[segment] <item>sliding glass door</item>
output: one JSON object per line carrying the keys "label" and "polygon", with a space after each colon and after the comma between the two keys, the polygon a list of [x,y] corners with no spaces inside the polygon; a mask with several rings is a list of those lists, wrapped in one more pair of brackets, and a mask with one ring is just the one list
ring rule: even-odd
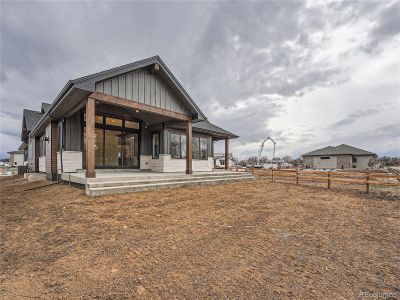
{"label": "sliding glass door", "polygon": [[104,166],[107,167],[114,167],[123,166],[122,161],[121,149],[122,145],[122,132],[118,131],[110,130],[105,129],[104,134],[105,134],[104,141]]}
{"label": "sliding glass door", "polygon": [[[96,115],[95,136],[96,136],[95,149],[95,168],[139,168],[139,138],[140,134],[139,122],[125,120]],[[86,140],[84,137],[84,152],[86,148]],[[85,127],[83,127],[83,134],[85,134]]]}
{"label": "sliding glass door", "polygon": [[131,167],[129,166],[138,167],[139,165],[139,135],[135,133],[125,133],[123,137],[122,148],[122,165],[125,167]]}

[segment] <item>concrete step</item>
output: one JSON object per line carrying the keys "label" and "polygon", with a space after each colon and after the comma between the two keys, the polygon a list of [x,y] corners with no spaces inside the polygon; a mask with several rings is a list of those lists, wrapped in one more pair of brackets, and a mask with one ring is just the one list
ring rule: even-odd
{"label": "concrete step", "polygon": [[168,173],[169,174],[158,173],[154,173],[148,172],[148,174],[144,173],[136,174],[133,173],[128,175],[123,173],[123,175],[106,177],[88,178],[87,181],[88,184],[103,182],[117,182],[133,180],[149,180],[158,179],[177,178],[200,177],[205,177],[224,176],[229,175],[236,176],[240,176],[244,174],[249,174],[251,173],[228,172],[220,172],[204,173],[200,173],[188,175],[181,173],[174,174]]}
{"label": "concrete step", "polygon": [[221,178],[192,178],[188,180],[182,181],[170,181],[166,182],[150,183],[130,185],[119,185],[103,187],[91,187],[87,186],[86,190],[86,194],[91,197],[104,195],[115,194],[121,194],[145,191],[166,189],[180,187],[189,186],[210,185],[224,183],[252,180],[256,177],[251,175],[249,176],[237,176]]}
{"label": "concrete step", "polygon": [[235,178],[242,178],[246,177],[253,178],[252,174],[218,174],[220,175],[208,176],[187,176],[169,177],[145,179],[125,179],[116,181],[114,180],[112,181],[88,182],[88,187],[91,188],[105,187],[120,186],[128,186],[148,184],[162,183],[173,182],[180,182],[196,180],[211,179]]}

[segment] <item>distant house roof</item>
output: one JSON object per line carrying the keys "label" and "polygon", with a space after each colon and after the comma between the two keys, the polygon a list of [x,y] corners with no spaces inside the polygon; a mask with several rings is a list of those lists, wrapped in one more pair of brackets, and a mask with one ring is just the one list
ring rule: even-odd
{"label": "distant house roof", "polygon": [[9,154],[24,154],[24,151],[9,151],[11,152],[6,152]]}
{"label": "distant house roof", "polygon": [[25,117],[25,122],[26,128],[28,132],[32,131],[32,130],[36,125],[39,121],[43,114],[37,111],[36,111],[24,109],[23,114],[24,119]]}
{"label": "distant house roof", "polygon": [[193,129],[197,129],[201,131],[205,131],[207,132],[220,134],[226,136],[230,138],[238,138],[238,136],[209,122],[208,120],[204,120],[206,121],[202,121],[194,123],[193,124]]}
{"label": "distant house roof", "polygon": [[26,142],[27,142],[29,133],[34,129],[36,125],[37,125],[44,114],[39,112],[40,111],[36,111],[25,109],[24,108],[23,113],[22,129],[21,134],[21,141]]}
{"label": "distant house roof", "polygon": [[19,146],[18,150],[22,151],[27,149],[28,148],[28,144],[24,142]]}
{"label": "distant house roof", "polygon": [[361,149],[344,144],[342,144],[335,147],[333,146],[329,146],[309,152],[302,155],[303,157],[306,156],[320,156],[333,155],[331,156],[338,155],[355,155],[359,156],[366,155],[371,155],[377,158],[377,154]]}

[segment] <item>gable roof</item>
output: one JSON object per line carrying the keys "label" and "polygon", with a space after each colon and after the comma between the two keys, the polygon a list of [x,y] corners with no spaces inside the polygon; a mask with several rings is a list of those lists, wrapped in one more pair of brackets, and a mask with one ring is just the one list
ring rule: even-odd
{"label": "gable roof", "polygon": [[42,118],[44,114],[40,113],[41,112],[25,109],[23,111],[23,117],[21,135],[21,141],[27,142],[28,138],[29,135]]}
{"label": "gable roof", "polygon": [[309,152],[302,155],[303,157],[306,156],[311,156],[338,155],[356,155],[360,156],[365,155],[371,155],[377,158],[377,154],[358,148],[344,144],[342,144],[335,147],[333,146],[329,146]]}
{"label": "gable roof", "polygon": [[[41,119],[38,123],[38,128],[42,126],[43,122],[48,119],[48,114],[53,114],[60,103],[72,91],[73,94],[77,90],[81,91],[79,93],[86,96],[95,91],[95,84],[100,81],[143,68],[149,67],[154,64],[158,64],[160,66],[160,70],[164,76],[183,98],[186,104],[193,109],[196,113],[195,117],[201,120],[206,120],[207,118],[194,101],[189,95],[165,64],[158,55],[141,60],[103,71],[68,81],[64,87],[56,97]],[[32,131],[36,131],[35,127]]]}
{"label": "gable roof", "polygon": [[154,64],[158,64],[166,76],[166,78],[176,89],[183,97],[187,104],[195,110],[198,114],[201,119],[207,119],[204,114],[183,87],[177,79],[165,64],[158,55],[151,57],[131,63],[110,69],[78,78],[74,79],[69,82],[73,83],[76,87],[95,92],[95,83],[106,79],[143,68],[150,66]]}
{"label": "gable roof", "polygon": [[25,120],[25,122],[26,128],[28,132],[32,131],[43,115],[43,114],[37,111],[30,110],[24,109],[23,112],[23,117]]}
{"label": "gable roof", "polygon": [[47,113],[50,108],[52,104],[47,103],[43,102],[42,101],[41,109],[41,113]]}

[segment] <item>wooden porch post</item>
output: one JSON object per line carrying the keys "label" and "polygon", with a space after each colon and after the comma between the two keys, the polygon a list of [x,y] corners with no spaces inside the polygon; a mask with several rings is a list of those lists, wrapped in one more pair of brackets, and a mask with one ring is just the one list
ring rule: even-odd
{"label": "wooden porch post", "polygon": [[37,173],[39,172],[39,166],[40,148],[40,138],[36,137],[34,137],[34,172]]}
{"label": "wooden porch post", "polygon": [[89,97],[86,102],[86,134],[85,138],[86,140],[86,178],[95,178],[95,99]]}
{"label": "wooden porch post", "polygon": [[192,122],[191,120],[187,122],[186,131],[186,174],[192,174]]}
{"label": "wooden porch post", "polygon": [[229,139],[227,138],[225,138],[225,169],[229,169]]}

